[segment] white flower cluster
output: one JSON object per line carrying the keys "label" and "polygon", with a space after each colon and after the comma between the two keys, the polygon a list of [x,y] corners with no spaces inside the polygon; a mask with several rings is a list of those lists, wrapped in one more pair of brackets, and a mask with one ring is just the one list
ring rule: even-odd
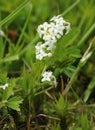
{"label": "white flower cluster", "polygon": [[4,90],[8,87],[8,83],[4,84],[6,85],[1,85],[0,88],[2,88]]}
{"label": "white flower cluster", "polygon": [[41,39],[42,37],[43,42],[39,42],[36,46],[35,49],[36,47],[36,59],[42,60],[43,58],[48,56],[48,57],[52,56],[52,51],[55,47],[55,44],[59,38],[60,39],[64,34],[67,34],[70,30],[70,23],[65,21],[61,15],[57,15],[59,16],[54,16],[51,20],[50,18],[50,23],[48,23],[46,22],[41,25],[39,25],[37,31],[40,37]]}
{"label": "white flower cluster", "polygon": [[54,77],[53,72],[49,71],[45,71],[42,75],[42,77],[41,82],[45,82],[46,81],[54,83],[55,87],[57,84],[57,82],[55,76]]}

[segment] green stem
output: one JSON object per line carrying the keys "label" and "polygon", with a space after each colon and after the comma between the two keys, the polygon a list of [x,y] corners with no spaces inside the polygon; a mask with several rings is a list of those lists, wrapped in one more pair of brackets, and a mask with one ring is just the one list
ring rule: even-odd
{"label": "green stem", "polygon": [[33,130],[31,129],[30,120],[31,122],[30,113],[31,106],[30,102],[31,104],[30,98],[30,94],[28,97],[28,108],[27,121],[27,130]]}
{"label": "green stem", "polygon": [[52,87],[50,87],[46,89],[36,93],[35,96],[37,96],[50,90],[54,88]]}
{"label": "green stem", "polygon": [[28,15],[23,28],[20,36],[17,42],[16,46],[18,47],[21,41],[25,30],[28,24],[31,13],[32,8],[30,8]]}
{"label": "green stem", "polygon": [[95,86],[95,76],[94,76],[88,86],[87,90],[85,91],[84,98],[84,102],[88,102],[86,101],[90,98],[89,97]]}
{"label": "green stem", "polygon": [[63,17],[65,15],[73,9],[80,1],[81,0],[77,0],[77,1],[73,3],[70,7],[61,14]]}
{"label": "green stem", "polygon": [[0,28],[2,26],[15,17],[24,7],[28,4],[30,0],[26,0],[20,5],[10,14],[0,22]]}
{"label": "green stem", "polygon": [[84,35],[80,40],[78,43],[78,46],[81,47],[81,46],[86,39],[95,28],[95,22]]}
{"label": "green stem", "polygon": [[81,68],[78,64],[78,66],[76,70],[72,76],[64,91],[63,94],[64,95],[68,92],[76,80],[77,78],[78,72],[79,72]]}

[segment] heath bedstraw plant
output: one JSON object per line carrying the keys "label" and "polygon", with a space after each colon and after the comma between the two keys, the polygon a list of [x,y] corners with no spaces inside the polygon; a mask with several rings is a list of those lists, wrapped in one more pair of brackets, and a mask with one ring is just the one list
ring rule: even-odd
{"label": "heath bedstraw plant", "polygon": [[[31,43],[31,39],[34,37],[35,33],[32,36],[33,30],[29,25],[29,20],[31,23],[31,13],[32,7],[29,11],[28,7],[28,13],[24,26],[19,25],[21,33],[16,44],[12,44],[6,37],[6,31],[4,30],[5,34],[1,29],[0,32],[1,39],[0,44],[0,58],[1,72],[6,68],[7,73],[5,75],[10,76],[8,79],[9,82],[7,84],[6,80],[0,82],[1,86],[0,87],[0,112],[2,112],[4,108],[4,116],[6,112],[10,114],[10,116],[13,111],[14,117],[12,118],[16,119],[17,125],[21,123],[26,124],[27,130],[34,129],[43,129],[48,130],[48,129],[55,130],[61,130],[64,126],[69,125],[70,121],[72,123],[73,116],[77,115],[76,114],[77,105],[69,105],[68,99],[74,94],[68,95],[67,93],[72,88],[73,84],[77,77],[81,68],[85,65],[86,61],[90,58],[92,54],[92,50],[88,51],[83,55],[76,69],[76,64],[77,66],[76,58],[80,58],[80,52],[76,45],[80,46],[87,37],[92,31],[95,27],[95,22],[91,27],[86,33],[81,34],[85,29],[86,24],[81,31],[81,27],[83,22],[79,23],[79,20],[76,25],[80,24],[80,31],[75,25],[76,19],[81,17],[76,17],[75,22],[72,22],[72,26],[74,23],[74,28],[70,29],[70,23],[64,20],[63,16],[69,12],[71,13],[74,11],[70,11],[81,1],[77,0],[74,4],[70,5],[67,10],[62,13],[61,15],[55,16],[48,21],[50,22],[45,22],[37,27],[37,31],[39,35]],[[3,25],[8,23],[8,28],[11,20],[17,16],[20,12],[31,0],[25,0],[21,5],[4,19],[0,21],[0,27]],[[94,79],[93,77],[92,83],[88,86],[88,90],[85,94],[84,101],[85,103],[87,101],[91,93],[92,89],[95,85]],[[81,125],[84,130],[86,124],[90,122],[85,123],[85,118],[81,118],[82,122],[84,123],[79,122],[78,127],[79,130]],[[2,122],[0,119],[0,129],[8,129],[2,126],[6,119],[2,119]],[[9,43],[8,47],[7,52],[5,51],[6,47],[6,44],[4,44],[3,39],[5,39]],[[36,25],[35,18],[38,20],[38,18],[34,16],[34,10],[33,13],[32,19],[35,21],[34,30]],[[64,77],[66,75],[71,79],[66,81],[65,81]],[[56,91],[52,88],[57,86],[57,78],[58,80],[58,86]],[[78,37],[79,33],[83,36],[79,41]],[[18,75],[12,74],[11,70],[16,72]],[[44,118],[38,118],[38,115],[43,115]],[[89,130],[90,126],[86,125],[88,130]],[[15,66],[17,62],[20,66]],[[58,98],[59,92],[62,92]],[[70,100],[72,102],[73,100],[73,96]],[[19,111],[16,113],[12,110]],[[9,123],[13,125],[11,120]],[[21,128],[17,126],[17,130]],[[18,23],[21,23],[17,18]],[[1,74],[0,79],[3,79]],[[66,101],[64,94],[66,94]],[[75,120],[81,119],[79,117]],[[6,64],[5,68],[2,67]],[[78,111],[78,117],[80,113]],[[1,113],[0,118],[3,114]],[[61,76],[61,81],[59,80]],[[43,119],[46,118],[46,121]],[[69,20],[70,18],[68,14]],[[82,20],[84,20],[84,16]],[[76,63],[74,67],[74,63]],[[30,44],[23,44],[28,43]],[[48,91],[51,90],[53,91]]]}
{"label": "heath bedstraw plant", "polygon": [[[44,22],[43,24],[38,26],[37,31],[39,35],[39,36],[41,39],[41,41],[37,43],[36,47],[35,45],[36,53],[36,58],[37,60],[41,60],[46,57],[51,57],[52,55],[52,53],[55,47],[56,47],[55,43],[58,42],[56,41],[66,34],[68,34],[70,30],[70,23],[65,21],[61,15],[57,15],[59,16],[54,16],[54,17],[50,19],[49,24],[48,22]],[[54,75],[51,73],[54,73],[50,71],[48,72],[45,71],[42,75],[43,79],[42,77],[41,82],[47,81],[52,82],[53,82],[56,87],[57,84],[56,79]]]}

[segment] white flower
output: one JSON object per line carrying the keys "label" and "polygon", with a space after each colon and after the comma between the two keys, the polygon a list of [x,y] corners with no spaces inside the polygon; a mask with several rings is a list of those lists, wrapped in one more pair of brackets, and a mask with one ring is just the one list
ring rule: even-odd
{"label": "white flower", "polygon": [[48,30],[49,27],[50,29],[50,25],[46,22],[43,24],[38,26],[37,31],[39,33],[40,37],[41,37],[47,33],[48,33],[47,29]]}
{"label": "white flower", "polygon": [[43,44],[40,42],[35,46],[36,50],[36,59],[42,60],[43,58],[48,56],[48,57],[52,56],[52,53],[50,52],[46,52],[46,46],[43,42]]}
{"label": "white flower", "polygon": [[51,81],[52,74],[51,70],[50,72],[46,72],[46,71],[42,74],[42,78],[43,77],[41,81],[43,82],[46,81]]}
{"label": "white flower", "polygon": [[62,16],[60,15],[56,16],[55,16],[50,19],[50,21],[56,21]]}
{"label": "white flower", "polygon": [[39,25],[37,30],[40,36],[41,37],[42,37],[44,41],[48,41],[49,40],[50,41],[55,39],[55,43],[57,40],[56,38],[59,38],[57,39],[61,38],[62,34],[63,36],[64,29],[66,31],[66,35],[70,30],[70,23],[65,21],[62,16],[61,18],[61,15],[57,15],[59,16],[54,16],[51,20],[50,18],[50,23],[48,23],[46,22],[41,25]]}
{"label": "white flower", "polygon": [[0,88],[2,88],[4,90],[8,87],[8,83],[4,84],[6,85],[1,85]]}
{"label": "white flower", "polygon": [[55,76],[54,77],[53,72],[49,71],[45,71],[42,75],[41,83],[42,82],[49,81],[49,82],[54,84],[56,88],[57,85],[57,82]]}
{"label": "white flower", "polygon": [[66,22],[65,29],[66,29],[66,33],[64,34],[68,34],[70,31],[70,23],[68,22]]}
{"label": "white flower", "polygon": [[44,50],[42,46],[41,45],[37,45],[35,46],[36,50],[36,59],[42,60],[43,58],[43,57],[47,56],[47,55]]}
{"label": "white flower", "polygon": [[57,15],[59,16],[55,16],[49,20],[55,23],[57,25],[63,26],[64,22],[65,24],[66,22],[61,15]]}
{"label": "white flower", "polygon": [[57,29],[59,34],[62,35],[63,35],[63,32],[65,28],[66,32],[65,34],[67,34],[70,30],[70,23],[65,21],[61,16],[62,15],[57,15],[59,16],[55,16],[49,21],[55,22],[56,26],[56,30]]}
{"label": "white flower", "polygon": [[50,51],[52,51],[55,47],[54,41],[48,41],[43,44],[45,45],[47,50]]}

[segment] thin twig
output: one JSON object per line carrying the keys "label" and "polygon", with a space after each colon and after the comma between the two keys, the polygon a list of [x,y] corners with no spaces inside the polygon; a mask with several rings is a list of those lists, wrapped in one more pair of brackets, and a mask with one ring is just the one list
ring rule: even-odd
{"label": "thin twig", "polygon": [[60,119],[56,117],[54,117],[47,115],[43,114],[39,114],[39,115],[36,116],[39,117],[43,117],[55,120],[60,121]]}

